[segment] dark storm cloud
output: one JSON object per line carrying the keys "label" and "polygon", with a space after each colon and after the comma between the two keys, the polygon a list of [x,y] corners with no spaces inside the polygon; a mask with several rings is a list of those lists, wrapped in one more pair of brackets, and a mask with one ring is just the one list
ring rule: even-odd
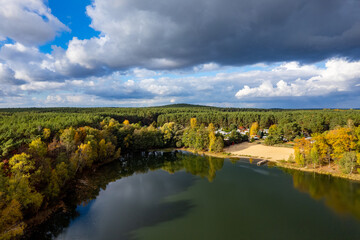
{"label": "dark storm cloud", "polygon": [[208,62],[215,62],[226,65],[243,65],[261,62],[270,62],[296,60],[303,62],[312,62],[322,60],[333,56],[360,59],[360,1],[346,0],[300,0],[296,1],[280,0],[255,0],[251,1],[237,0],[187,0],[179,1],[171,0],[167,1],[157,0],[152,1],[128,0],[119,1],[113,0],[95,0],[92,6],[87,11],[92,20],[92,27],[101,32],[101,37],[83,41],[75,39],[70,42],[66,55],[72,63],[76,63],[89,69],[99,69],[105,66],[110,69],[124,69],[136,66],[145,67],[151,69],[166,69],[187,67]]}
{"label": "dark storm cloud", "polygon": [[296,60],[302,62],[313,62],[333,57],[347,57],[351,60],[360,59],[360,1],[348,0],[299,0],[295,1],[281,0],[255,0],[251,1],[239,0],[184,0],[180,1],[170,0],[165,1],[161,0],[146,1],[134,0],[94,0],[92,5],[87,7],[87,13],[92,20],[91,27],[100,32],[100,36],[82,40],[75,37],[69,42],[67,50],[55,46],[52,55],[43,55],[35,49],[20,50],[19,44],[4,46],[0,53],[0,58],[4,59],[13,70],[25,72],[31,79],[39,81],[62,81],[66,79],[108,75],[114,71],[124,71],[136,67],[151,69],[175,69],[191,67],[199,64],[213,62],[225,65],[244,65],[262,62],[272,62]]}

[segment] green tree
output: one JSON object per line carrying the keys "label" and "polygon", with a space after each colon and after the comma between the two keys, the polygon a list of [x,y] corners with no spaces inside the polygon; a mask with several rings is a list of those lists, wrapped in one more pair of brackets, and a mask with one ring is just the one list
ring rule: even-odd
{"label": "green tree", "polygon": [[9,183],[8,194],[9,192],[9,197],[16,200],[21,204],[23,209],[27,210],[33,213],[37,212],[41,205],[43,200],[43,196],[34,189],[30,184],[28,177],[19,175],[15,175],[10,178]]}
{"label": "green tree", "polygon": [[313,164],[314,169],[316,166],[317,165],[318,165],[320,161],[319,154],[319,150],[318,150],[316,145],[314,145],[311,150],[311,160]]}
{"label": "green tree", "polygon": [[350,174],[352,173],[356,165],[357,159],[356,153],[352,151],[350,152],[345,152],[342,157],[342,158],[339,159],[338,162],[340,168],[343,173]]}
{"label": "green tree", "polygon": [[60,187],[59,183],[60,181],[57,173],[55,169],[53,169],[51,173],[51,175],[50,180],[48,185],[46,195],[50,198],[48,199],[53,199],[57,197],[59,195],[60,191]]}
{"label": "green tree", "polygon": [[282,136],[281,131],[278,127],[278,125],[274,124],[275,125],[271,125],[269,129],[269,134],[265,140],[265,144],[268,145],[272,145],[277,144],[283,142],[282,140]]}
{"label": "green tree", "polygon": [[224,147],[224,142],[221,136],[217,136],[213,147],[213,151],[218,152],[222,152]]}
{"label": "green tree", "polygon": [[196,133],[196,137],[195,144],[194,148],[197,150],[206,150],[209,145],[209,139],[208,132],[206,130],[204,125],[202,124],[201,124]]}

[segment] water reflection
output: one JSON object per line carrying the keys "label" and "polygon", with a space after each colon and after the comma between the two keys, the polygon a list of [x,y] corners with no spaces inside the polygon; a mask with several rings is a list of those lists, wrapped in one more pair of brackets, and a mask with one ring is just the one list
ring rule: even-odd
{"label": "water reflection", "polygon": [[107,185],[107,191],[101,191],[96,200],[92,201],[85,209],[79,208],[84,212],[72,224],[71,228],[67,229],[58,239],[131,239],[131,232],[139,228],[154,225],[164,221],[170,221],[186,214],[188,210],[192,207],[189,201],[165,202],[161,201],[168,196],[186,190],[191,184],[194,178],[183,178],[182,173],[171,176],[164,172],[150,172],[147,174],[136,174]]}
{"label": "water reflection", "polygon": [[323,200],[325,204],[336,212],[342,214],[349,214],[354,216],[360,220],[360,184],[356,182],[344,179],[333,177],[327,175],[323,175],[298,171],[297,170],[283,169],[286,172],[291,174],[293,179],[293,183],[295,188],[302,192],[307,193],[313,198],[317,200]]}
{"label": "water reflection", "polygon": [[216,175],[216,171],[221,170],[224,163],[224,159],[216,158],[205,156],[197,155],[182,153],[178,153],[177,158],[178,156],[178,161],[166,161],[162,169],[167,171],[170,173],[174,173],[181,170],[185,170],[193,175],[199,176],[203,178],[207,178],[210,183],[215,179]]}
{"label": "water reflection", "polygon": [[[66,211],[61,211],[56,214],[46,223],[38,227],[36,233],[29,235],[29,239],[147,239],[184,239],[184,233],[190,239],[269,239],[269,235],[277,239],[315,239],[359,239],[359,222],[348,216],[341,218],[337,213],[344,213],[353,215],[360,219],[360,184],[341,179],[291,170],[281,169],[291,175],[284,174],[280,169],[266,166],[259,167],[246,161],[239,161],[234,164],[229,161],[225,162],[221,159],[196,155],[180,151],[162,152],[158,151],[126,156],[122,159],[88,174],[75,186],[66,201]],[[311,197],[301,193],[297,190],[308,193]]]}
{"label": "water reflection", "polygon": [[[103,167],[94,172],[87,173],[71,192],[66,200],[66,211],[60,211],[45,223],[37,227],[33,233],[28,235],[28,239],[102,239],[105,235],[107,239],[130,239],[132,231],[142,227],[154,225],[164,221],[168,221],[183,216],[193,207],[190,201],[183,200],[174,202],[163,202],[166,197],[186,190],[195,180],[194,176],[199,176],[213,182],[217,171],[222,168],[224,160],[220,159],[195,155],[180,151],[173,151],[169,152],[145,152],[133,155],[129,155],[118,161]],[[155,171],[160,169],[166,171]],[[71,228],[66,228],[71,224]]]}

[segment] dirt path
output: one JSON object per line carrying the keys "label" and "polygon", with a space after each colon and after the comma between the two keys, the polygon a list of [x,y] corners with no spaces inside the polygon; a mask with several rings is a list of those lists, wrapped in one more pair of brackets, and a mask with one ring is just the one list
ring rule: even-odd
{"label": "dirt path", "polygon": [[266,159],[274,161],[281,160],[288,160],[289,156],[292,154],[294,154],[294,150],[292,148],[282,147],[278,147],[266,146],[262,144],[245,142],[243,143],[237,144],[224,148],[224,151],[236,156],[246,156],[250,157]]}

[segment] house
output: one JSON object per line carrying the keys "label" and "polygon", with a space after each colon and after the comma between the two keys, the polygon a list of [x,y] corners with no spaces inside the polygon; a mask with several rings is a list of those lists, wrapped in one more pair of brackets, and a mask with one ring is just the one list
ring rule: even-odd
{"label": "house", "polygon": [[230,132],[226,132],[221,129],[223,128],[221,128],[217,130],[216,129],[215,134],[220,134],[224,136],[228,135],[229,133],[230,135]]}

